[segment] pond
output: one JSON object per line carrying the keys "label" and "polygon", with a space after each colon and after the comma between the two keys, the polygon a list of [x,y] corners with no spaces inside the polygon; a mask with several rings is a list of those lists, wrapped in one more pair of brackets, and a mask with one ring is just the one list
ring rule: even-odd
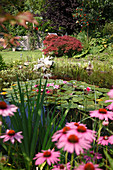
{"label": "pond", "polygon": [[[61,79],[50,79],[47,81],[47,85],[45,90],[44,105],[46,107],[50,109],[53,107],[55,107],[59,110],[64,109],[64,110],[68,108],[70,104],[70,109],[73,110],[73,116],[70,114],[68,114],[70,120],[74,115],[74,119],[76,117],[77,119],[77,114],[80,112],[82,115],[82,112],[88,113],[90,110],[94,110],[100,108],[101,105],[105,107],[109,104],[104,101],[110,98],[107,96],[107,92],[110,90],[106,88],[99,88],[98,86],[90,85],[84,82],[74,80],[66,81],[65,81]],[[31,101],[35,101],[37,96],[39,93],[39,88],[40,84],[39,79],[37,80],[29,81],[20,83],[21,85],[22,92],[24,93],[24,101],[27,102],[29,97],[30,102]],[[19,102],[19,91],[18,86],[19,85],[15,84],[9,88],[4,89],[6,94],[5,97],[10,103],[11,99],[11,94],[13,94],[13,99],[14,97],[15,102]],[[46,80],[45,79],[41,79],[41,90],[40,94],[42,97],[43,93],[44,85]],[[26,84],[27,85],[28,93],[28,97],[27,95],[26,88]],[[86,89],[89,88],[89,91]]]}
{"label": "pond", "polygon": [[95,62],[94,64],[84,64],[87,62],[80,63],[73,60],[70,63],[67,59],[67,62],[62,60],[63,61],[58,62],[58,61],[51,67],[53,68],[48,68],[45,70],[44,71],[41,67],[39,70],[34,70],[33,68],[34,64],[29,62],[29,65],[22,65],[21,63],[21,68],[15,65],[15,67],[14,68],[10,68],[6,70],[2,70],[0,76],[0,90],[1,92],[4,87],[10,87],[11,84],[17,81],[17,78],[16,73],[17,73],[20,80],[23,81],[31,80],[35,80],[41,77],[52,79],[54,80],[59,79],[68,80],[66,81],[73,80],[82,81],[87,83],[90,84],[98,86],[102,88],[107,88],[111,89],[113,84],[113,82],[111,79],[112,76],[113,78],[113,69],[105,65],[101,66],[101,64]]}

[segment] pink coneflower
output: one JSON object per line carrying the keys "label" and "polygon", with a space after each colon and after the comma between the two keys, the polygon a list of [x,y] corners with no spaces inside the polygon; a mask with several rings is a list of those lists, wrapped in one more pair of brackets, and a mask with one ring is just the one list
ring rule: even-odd
{"label": "pink coneflower", "polygon": [[22,132],[21,131],[16,133],[14,130],[11,130],[7,129],[5,135],[0,136],[0,138],[4,138],[3,142],[5,142],[9,140],[12,142],[13,145],[15,141],[15,139],[20,143],[21,143],[21,139],[23,139],[23,136],[21,134]]}
{"label": "pink coneflower", "polygon": [[57,133],[56,131],[52,137],[52,142],[57,141],[61,138],[59,137],[65,137],[65,136],[70,129],[71,131],[71,128],[67,126],[62,129],[57,131]]}
{"label": "pink coneflower", "polygon": [[38,154],[37,153],[33,159],[34,161],[36,158],[35,165],[39,165],[46,161],[48,161],[46,162],[50,165],[56,163],[58,163],[56,162],[61,160],[57,159],[60,157],[60,152],[58,151],[55,152],[53,148],[53,150],[47,149],[49,150],[42,150],[42,154],[40,151]]}
{"label": "pink coneflower", "polygon": [[67,121],[66,126],[68,126],[72,129],[76,129],[79,125],[85,125],[80,123],[81,122],[72,122],[68,123]]}
{"label": "pink coneflower", "polygon": [[[83,153],[87,155],[84,155],[84,159],[86,159],[86,162],[91,161],[92,160],[93,161],[97,160],[97,159],[102,159],[102,155],[98,153],[95,153],[94,151],[89,151],[88,153],[86,152]],[[88,153],[90,153],[88,154]],[[90,154],[90,156],[89,155]]]}
{"label": "pink coneflower", "polygon": [[88,129],[87,128],[85,125],[81,125],[77,126],[76,130],[77,134],[81,134],[82,138],[84,138],[84,139],[89,141],[91,142],[96,139],[95,138],[96,135],[95,134],[96,132],[92,130]]}
{"label": "pink coneflower", "polygon": [[5,116],[13,116],[14,114],[12,113],[17,111],[15,110],[19,109],[14,105],[13,104],[11,105],[7,105],[6,102],[2,101],[0,101],[0,115]]}
{"label": "pink coneflower", "polygon": [[107,109],[112,110],[113,110],[113,105],[113,100],[106,100],[105,103],[110,102],[112,102],[111,104],[106,107]]}
{"label": "pink coneflower", "polygon": [[84,138],[81,138],[78,134],[77,135],[75,130],[72,130],[68,131],[65,137],[60,138],[57,144],[57,146],[59,149],[63,147],[64,151],[66,151],[72,153],[75,151],[78,156],[80,153],[83,153],[83,148],[85,149],[89,149],[91,147],[89,141],[84,140]]}
{"label": "pink coneflower", "polygon": [[67,164],[60,164],[54,165],[52,170],[70,170],[71,166],[69,161]]}
{"label": "pink coneflower", "polygon": [[75,170],[103,170],[97,167],[100,165],[96,164],[93,164],[92,162],[88,162],[88,163],[80,165],[79,167],[74,169]]}
{"label": "pink coneflower", "polygon": [[112,89],[106,94],[111,98],[113,98],[113,89]]}
{"label": "pink coneflower", "polygon": [[108,143],[113,144],[113,135],[109,136],[103,136],[99,137],[98,142],[97,140],[98,144],[104,145],[108,145]]}
{"label": "pink coneflower", "polygon": [[88,129],[87,129],[86,125],[79,122],[72,122],[70,123],[66,123],[66,126],[68,126],[72,129],[75,129],[77,134],[81,135],[84,139],[89,140],[91,143],[94,139],[95,141],[95,134],[96,132],[92,130]]}
{"label": "pink coneflower", "polygon": [[108,121],[108,118],[112,120],[113,120],[113,112],[109,111],[108,111],[104,108],[100,108],[102,109],[91,111],[90,112],[90,116],[93,117],[100,118],[98,119],[102,120],[104,119]]}

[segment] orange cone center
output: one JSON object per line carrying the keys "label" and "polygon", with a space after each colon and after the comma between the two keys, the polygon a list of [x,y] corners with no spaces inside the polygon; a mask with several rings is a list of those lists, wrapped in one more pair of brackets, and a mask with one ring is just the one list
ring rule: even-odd
{"label": "orange cone center", "polygon": [[14,136],[15,135],[15,131],[13,130],[9,130],[9,132],[7,134],[10,136]]}
{"label": "orange cone center", "polygon": [[93,164],[91,163],[86,163],[85,168],[84,166],[84,170],[95,170],[95,168]]}
{"label": "orange cone center", "polygon": [[74,125],[76,126],[80,126],[78,125],[80,124],[75,122]]}
{"label": "orange cone center", "polygon": [[50,157],[51,156],[51,152],[47,151],[46,150],[43,154],[44,157]]}
{"label": "orange cone center", "polygon": [[0,101],[0,109],[4,110],[5,109],[7,108],[7,104],[3,101]]}
{"label": "orange cone center", "polygon": [[63,128],[63,134],[66,134],[68,130],[69,131],[71,128],[67,126]]}
{"label": "orange cone center", "polygon": [[108,113],[107,112],[107,110],[103,108],[101,108],[100,110],[99,108],[99,113],[104,114]]}
{"label": "orange cone center", "polygon": [[64,169],[65,168],[64,165],[60,165],[60,169]]}
{"label": "orange cone center", "polygon": [[80,140],[79,139],[76,135],[73,134],[68,137],[68,141],[71,143],[76,143]]}
{"label": "orange cone center", "polygon": [[79,132],[83,132],[81,133],[86,132],[86,127],[85,127],[81,125],[80,124],[77,128],[78,133]]}

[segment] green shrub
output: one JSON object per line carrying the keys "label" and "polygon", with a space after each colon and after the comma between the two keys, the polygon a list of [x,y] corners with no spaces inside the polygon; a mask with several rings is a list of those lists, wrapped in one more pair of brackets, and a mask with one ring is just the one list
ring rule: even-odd
{"label": "green shrub", "polygon": [[113,23],[111,21],[110,23],[106,23],[103,29],[103,35],[112,35],[113,33]]}
{"label": "green shrub", "polygon": [[3,60],[2,55],[0,55],[0,70],[4,70],[6,66],[4,61]]}
{"label": "green shrub", "polygon": [[85,50],[89,48],[89,43],[90,37],[88,41],[87,35],[85,31],[80,32],[77,36],[77,39],[82,43],[84,51]]}
{"label": "green shrub", "polygon": [[101,52],[107,48],[108,44],[108,40],[105,38],[100,38],[102,37],[98,38],[92,38],[90,42],[89,43],[90,46],[89,53],[93,54],[97,54],[97,53]]}
{"label": "green shrub", "polygon": [[2,46],[0,46],[0,51],[4,50],[4,47]]}

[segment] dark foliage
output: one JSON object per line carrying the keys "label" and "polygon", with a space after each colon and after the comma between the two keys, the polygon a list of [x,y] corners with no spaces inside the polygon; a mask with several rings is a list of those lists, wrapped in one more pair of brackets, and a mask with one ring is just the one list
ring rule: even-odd
{"label": "dark foliage", "polygon": [[50,21],[50,25],[53,29],[55,31],[58,33],[64,34],[67,33],[69,35],[73,34],[74,31],[75,33],[76,25],[76,18],[73,18],[73,13],[79,4],[78,4],[76,0],[53,0],[55,1],[51,0],[48,0],[44,6],[43,7],[43,12],[42,10],[41,15],[43,18],[43,23],[47,23],[47,21]]}

